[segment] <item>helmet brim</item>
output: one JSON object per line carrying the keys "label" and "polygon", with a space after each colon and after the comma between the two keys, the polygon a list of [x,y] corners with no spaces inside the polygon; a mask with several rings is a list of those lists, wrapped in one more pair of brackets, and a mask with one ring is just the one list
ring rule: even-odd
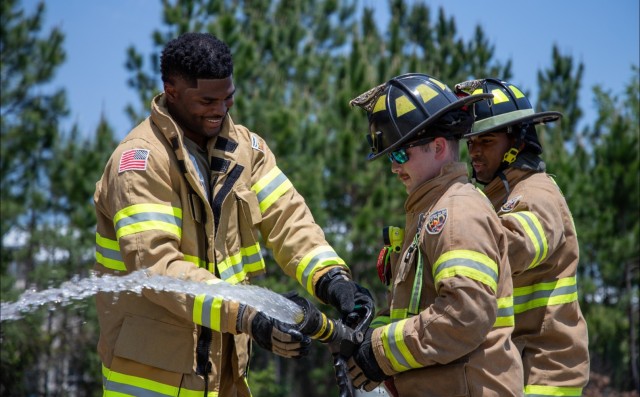
{"label": "helmet brim", "polygon": [[372,154],[374,153],[369,154],[368,160],[373,160],[393,151],[410,141],[418,135],[418,133],[424,130],[430,125],[437,121],[445,114],[452,111],[485,99],[489,99],[493,98],[493,94],[487,93],[472,95],[460,98],[455,102],[444,107],[415,127],[408,133],[388,147],[378,153]]}
{"label": "helmet brim", "polygon": [[499,123],[485,128],[475,129],[478,123],[474,123],[474,127],[470,133],[464,135],[464,138],[475,136],[491,132],[502,130],[514,125],[528,124],[533,125],[557,121],[562,117],[562,113],[554,111],[543,112],[535,113],[520,117],[517,117],[505,122]]}

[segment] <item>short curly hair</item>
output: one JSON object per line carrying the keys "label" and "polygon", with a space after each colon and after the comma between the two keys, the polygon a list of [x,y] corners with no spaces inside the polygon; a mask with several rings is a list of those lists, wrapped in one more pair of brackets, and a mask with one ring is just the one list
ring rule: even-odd
{"label": "short curly hair", "polygon": [[222,41],[210,33],[185,33],[168,42],[161,54],[161,74],[163,82],[171,82],[171,78],[180,77],[193,84],[198,79],[225,79],[233,74],[233,62],[229,47]]}

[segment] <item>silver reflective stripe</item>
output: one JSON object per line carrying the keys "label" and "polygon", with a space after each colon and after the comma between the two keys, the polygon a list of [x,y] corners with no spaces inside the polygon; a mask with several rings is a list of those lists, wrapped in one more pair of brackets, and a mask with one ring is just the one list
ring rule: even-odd
{"label": "silver reflective stripe", "polygon": [[512,317],[514,314],[514,310],[513,306],[508,306],[510,307],[498,308],[497,315],[497,317]]}
{"label": "silver reflective stripe", "polygon": [[[399,323],[394,321],[389,327],[387,341],[388,339],[389,346],[391,353],[398,363],[408,369],[413,367],[408,363],[403,355],[398,348],[395,340],[395,336],[396,328]],[[400,323],[404,325],[404,322]]]}
{"label": "silver reflective stripe", "polygon": [[309,277],[319,261],[323,259],[337,256],[334,251],[326,251],[318,254],[313,257],[309,262],[302,273],[302,278],[301,276],[302,281],[301,285],[306,286],[308,282]]}
{"label": "silver reflective stripe", "polygon": [[140,387],[121,383],[114,382],[113,380],[108,380],[105,384],[105,390],[111,392],[122,393],[120,394],[139,397],[167,397],[168,395],[163,393],[157,392]]}
{"label": "silver reflective stripe", "polygon": [[454,258],[441,263],[435,270],[436,274],[447,268],[454,267],[460,265],[473,269],[486,274],[493,278],[497,284],[498,278],[498,274],[492,269],[482,263],[465,258]]}
{"label": "silver reflective stripe", "polygon": [[178,217],[166,214],[154,212],[143,212],[139,213],[125,217],[118,221],[115,226],[116,231],[121,228],[133,224],[148,221],[159,221],[175,225],[182,228],[182,220]]}
{"label": "silver reflective stripe", "polygon": [[277,176],[265,186],[257,193],[258,201],[261,202],[265,199],[283,183],[287,181],[287,177],[283,173],[279,173],[279,175]]}
{"label": "silver reflective stripe", "polygon": [[242,261],[242,259],[240,262],[234,265],[233,265],[222,272],[221,271],[220,277],[224,280],[228,280],[235,275],[240,273],[243,271],[244,265]]}
{"label": "silver reflective stripe", "polygon": [[545,289],[537,290],[531,293],[523,295],[514,295],[514,304],[517,305],[529,302],[538,299],[547,299],[555,296],[566,295],[571,294],[577,292],[577,285],[576,284],[565,286],[552,289]]}
{"label": "silver reflective stripe", "polygon": [[96,245],[96,251],[102,255],[103,257],[121,262],[123,262],[123,259],[120,251],[115,250],[104,247],[100,245]]}
{"label": "silver reflective stripe", "polygon": [[207,297],[206,295],[202,304],[201,315],[201,325],[211,328],[211,311],[214,299],[214,297],[207,295]]}

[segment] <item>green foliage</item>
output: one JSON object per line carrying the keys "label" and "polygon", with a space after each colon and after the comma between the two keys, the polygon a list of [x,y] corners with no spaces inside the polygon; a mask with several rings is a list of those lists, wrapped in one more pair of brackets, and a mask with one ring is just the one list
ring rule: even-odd
{"label": "green foliage", "polygon": [[250,371],[249,378],[249,384],[252,394],[257,396],[274,397],[278,397],[288,395],[288,391],[289,385],[280,381],[278,378],[275,366],[274,361],[279,359],[274,357],[266,366],[260,369]]}
{"label": "green foliage", "polygon": [[[115,146],[113,135],[106,121],[100,125],[94,138],[83,139],[75,127],[68,135],[59,129],[60,121],[67,115],[66,94],[61,88],[47,94],[43,86],[51,82],[57,68],[66,59],[63,47],[64,35],[57,27],[46,33],[41,32],[45,9],[44,3],[38,4],[33,14],[27,15],[17,0],[2,2],[1,44],[2,58],[1,146],[2,240],[2,300],[14,300],[27,288],[44,289],[56,286],[74,276],[86,276],[94,260],[95,222],[92,197],[102,166]],[[2,395],[45,395],[65,389],[75,390],[82,395],[93,395],[101,389],[100,366],[96,356],[97,322],[93,306],[85,302],[80,307],[68,306],[53,310],[40,309],[33,313],[25,313],[23,319],[2,324],[2,352],[1,356]]]}
{"label": "green foliage", "polygon": [[[640,383],[637,369],[640,364],[637,336],[640,328],[639,309],[640,253],[640,183],[637,178],[640,173],[640,109],[638,105],[640,90],[637,65],[636,65],[624,96],[619,98],[596,87],[594,91],[599,112],[597,123],[586,134],[589,144],[586,172],[586,183],[579,187],[584,201],[576,204],[589,210],[582,211],[576,221],[581,241],[581,257],[588,270],[585,276],[590,279],[591,290],[587,296],[589,308],[599,314],[588,319],[595,331],[590,332],[590,342],[599,359],[596,363],[604,368],[625,368],[625,371],[616,371],[613,381],[616,386],[623,388],[637,387]],[[615,329],[611,330],[609,321],[615,324]]]}

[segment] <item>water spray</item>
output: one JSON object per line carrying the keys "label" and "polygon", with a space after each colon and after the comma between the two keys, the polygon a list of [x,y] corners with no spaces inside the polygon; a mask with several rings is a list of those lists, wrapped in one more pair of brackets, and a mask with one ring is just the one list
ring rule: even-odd
{"label": "water spray", "polygon": [[122,276],[106,275],[100,277],[95,275],[85,278],[75,277],[56,288],[50,288],[42,291],[30,290],[25,291],[15,302],[0,302],[0,322],[19,319],[25,314],[33,311],[42,306],[53,304],[64,306],[93,296],[98,293],[133,293],[141,295],[144,289],[182,293],[193,296],[206,294],[240,302],[252,307],[276,319],[289,324],[298,324],[303,317],[302,309],[297,305],[283,296],[263,287],[252,285],[233,285],[226,283],[209,284],[191,281],[168,276],[154,275],[146,270],[139,270]]}

